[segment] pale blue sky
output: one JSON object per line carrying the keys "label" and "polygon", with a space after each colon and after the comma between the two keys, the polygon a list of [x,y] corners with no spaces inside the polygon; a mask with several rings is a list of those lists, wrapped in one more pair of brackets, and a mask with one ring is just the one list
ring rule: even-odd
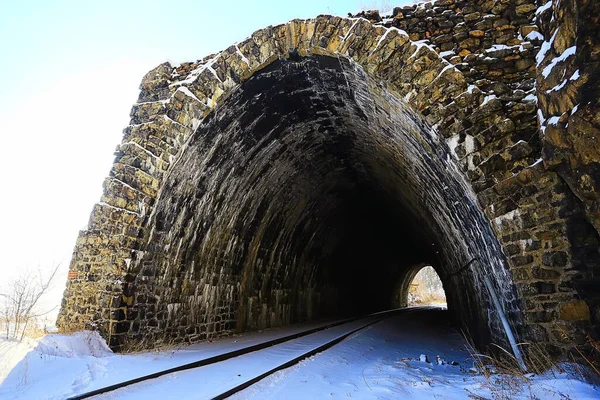
{"label": "pale blue sky", "polygon": [[[139,82],[146,72],[165,60],[177,63],[199,59],[244,39],[257,29],[299,18],[309,18],[321,14],[345,15],[366,8],[389,8],[390,0],[380,0],[220,1],[84,0],[60,1],[0,0],[0,46],[2,57],[0,64],[0,127],[2,135],[2,159],[0,205],[0,286],[12,275],[25,268],[47,268],[60,261],[65,275],[78,231],[85,228],[93,204],[100,199],[103,181],[110,169],[115,148],[121,140],[122,131],[129,121],[129,110],[137,98]],[[65,277],[61,276],[52,302],[60,299]],[[390,4],[409,3],[413,1],[399,0]]]}
{"label": "pale blue sky", "polygon": [[[45,80],[53,76],[65,74],[70,70],[82,70],[117,60],[121,61],[136,60],[152,64],[168,59],[178,62],[192,60],[223,49],[266,25],[281,23],[293,18],[309,18],[321,13],[345,14],[377,2],[356,0],[251,1],[203,1],[181,0],[176,1],[128,0],[92,1],[88,0],[60,1],[2,0],[0,11],[0,37],[4,62],[0,66],[3,92],[12,94],[21,89],[32,76]],[[3,94],[3,106],[8,99]]]}

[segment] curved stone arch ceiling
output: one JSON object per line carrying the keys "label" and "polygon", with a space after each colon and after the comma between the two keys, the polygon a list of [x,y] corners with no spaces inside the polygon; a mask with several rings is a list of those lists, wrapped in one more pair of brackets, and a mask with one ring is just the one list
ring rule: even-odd
{"label": "curved stone arch ceiling", "polygon": [[[408,109],[404,103],[375,81],[359,65],[344,57],[334,58],[329,56],[317,56],[320,65],[312,70],[338,69],[346,81],[337,86],[346,92],[347,99],[328,99],[333,103],[339,105],[350,114],[344,118],[345,126],[331,126],[332,130],[339,128],[355,134],[366,130],[370,124],[378,126],[372,134],[362,134],[370,139],[347,150],[362,168],[354,173],[358,176],[374,174],[385,178],[387,168],[398,165],[400,169],[392,172],[392,178],[402,175],[404,180],[386,185],[405,188],[405,193],[389,193],[389,197],[400,196],[408,208],[416,211],[424,222],[435,223],[438,236],[447,242],[440,248],[445,254],[444,259],[453,261],[441,266],[449,274],[467,261],[470,255],[484,252],[494,245],[496,249],[483,257],[497,268],[501,266],[502,261],[498,259],[499,245],[493,241],[492,231],[485,232],[485,224],[480,217],[470,221],[479,232],[470,232],[467,226],[458,226],[461,222],[447,217],[453,214],[462,215],[479,212],[472,198],[463,200],[468,185],[463,181],[459,183],[460,177],[446,146],[418,115]],[[208,118],[199,123],[196,131],[185,146],[181,156],[175,162],[158,198],[157,213],[168,214],[177,219],[169,225],[180,227],[176,229],[165,228],[171,238],[165,246],[166,250],[180,239],[181,224],[193,213],[184,208],[182,214],[165,211],[161,207],[168,207],[174,195],[173,190],[183,190],[189,198],[196,185],[208,181],[214,187],[203,187],[202,191],[214,194],[203,198],[197,207],[204,208],[206,202],[218,202],[221,192],[220,186],[232,181],[239,185],[225,204],[248,204],[245,200],[254,191],[269,190],[256,184],[268,174],[284,175],[290,165],[285,164],[273,165],[284,152],[292,153],[291,164],[305,162],[307,157],[299,154],[306,149],[282,150],[281,145],[293,132],[276,131],[264,121],[268,119],[269,112],[278,113],[283,103],[290,100],[297,92],[287,91],[289,82],[278,76],[269,81],[268,75],[277,72],[277,68],[270,68],[277,63],[280,69],[297,69],[304,64],[292,62],[274,62],[261,70],[256,79],[251,78],[239,89],[233,90]],[[253,233],[250,248],[260,244],[265,233],[278,229],[268,228],[270,221],[260,221],[260,207],[266,208],[262,212],[267,214],[273,204],[264,199],[249,204],[251,211],[241,213],[241,230]],[[245,298],[255,296],[243,288],[246,282],[254,283],[257,274],[266,274],[261,286],[261,294],[270,286],[274,275],[269,274],[270,265],[264,265],[265,261],[256,261],[258,256],[249,250],[235,260],[249,260],[242,268],[241,297]],[[260,103],[267,85],[260,80],[265,76],[268,84],[276,82],[282,96],[279,100],[268,99],[273,106],[264,116],[260,107],[249,117],[247,107],[237,107],[239,102]],[[326,173],[318,175],[293,184],[313,186],[316,181],[326,186],[328,182],[340,180],[338,175],[328,179]],[[486,236],[490,242],[480,248],[470,248],[461,236],[465,230],[474,242],[480,236]],[[245,180],[235,181],[241,170],[253,162],[264,163],[263,168],[249,169],[251,176]],[[208,237],[214,232],[204,231],[198,235],[198,227],[193,219],[187,226],[195,226],[186,230],[189,235]],[[204,210],[195,213],[209,220],[201,222],[212,230],[211,219],[220,215],[218,210],[208,218]],[[307,281],[292,280],[314,287],[315,264]],[[237,163],[229,168],[219,169],[218,164],[234,158]],[[218,265],[210,265],[211,259],[205,257],[202,268],[209,270],[218,269]],[[364,151],[370,147],[378,148],[375,152],[382,157],[384,162],[391,160],[392,166],[372,157],[374,150]],[[454,191],[455,204],[449,205],[445,190]],[[160,263],[151,255],[137,261],[152,264]],[[295,218],[286,218],[283,222],[297,226],[298,214]],[[167,270],[174,265],[167,263],[170,267],[157,271],[158,275],[173,275]],[[273,242],[270,249],[274,251],[280,241],[287,242],[279,236]],[[241,146],[242,139],[235,139],[235,135],[241,136],[250,143],[250,147]],[[290,273],[297,277],[301,271],[308,272],[298,268]],[[180,254],[175,252],[175,266],[179,263]],[[149,237],[148,242],[161,242],[155,237]],[[172,280],[158,285],[174,286]],[[317,107],[317,113],[327,113],[328,107],[322,110]],[[296,124],[307,116],[302,115],[296,117]],[[280,320],[289,318],[284,310]],[[275,196],[281,191],[281,187],[270,194]],[[286,216],[285,204],[279,212]],[[232,116],[232,110],[244,110]],[[405,133],[401,138],[397,137],[399,131]],[[325,149],[338,152],[333,146]],[[293,227],[279,232],[294,231]],[[319,144],[319,136],[312,138]],[[178,298],[172,302],[180,303],[182,299]],[[395,124],[390,126],[390,115]],[[290,90],[298,89],[289,84]],[[435,221],[436,216],[445,220]],[[187,237],[186,242],[196,240]],[[161,196],[166,199],[162,206]],[[283,180],[282,185],[291,184]],[[225,215],[236,211],[229,210]],[[307,89],[302,87],[298,93]],[[238,125],[248,124],[243,128]],[[193,167],[199,163],[200,168]]]}
{"label": "curved stone arch ceiling", "polygon": [[[113,269],[129,271],[121,305],[132,306],[134,299],[133,269],[140,273],[137,284],[156,273],[152,263],[144,264],[144,252],[152,252],[165,233],[156,228],[170,222],[161,220],[167,216],[153,209],[160,192],[168,188],[185,187],[189,182],[165,179],[195,141],[224,140],[214,131],[207,131],[204,137],[195,137],[193,133],[221,115],[219,106],[237,94],[252,77],[265,71],[278,60],[294,61],[319,56],[327,63],[345,68],[344,74],[363,73],[372,89],[384,94],[371,105],[379,113],[400,98],[419,113],[406,112],[414,127],[428,132],[418,143],[426,152],[385,150],[386,144],[379,144],[389,159],[408,154],[421,154],[430,158],[431,165],[450,170],[443,173],[458,180],[450,185],[467,198],[459,205],[478,215],[477,223],[470,226],[460,225],[460,221],[449,220],[436,224],[442,238],[464,235],[474,238],[479,237],[491,246],[479,246],[476,251],[488,263],[481,267],[498,277],[498,284],[510,303],[514,289],[503,263],[499,245],[477,206],[474,193],[458,170],[466,168],[464,159],[458,167],[444,142],[445,137],[457,138],[462,128],[461,118],[477,118],[477,110],[492,108],[498,122],[505,118],[493,100],[483,99],[478,90],[469,88],[463,75],[427,45],[409,40],[406,33],[397,29],[373,26],[368,20],[321,16],[310,20],[295,20],[286,24],[259,30],[248,39],[197,63],[185,63],[174,69],[165,63],[149,73],[142,82],[140,100],[132,109],[132,125],[127,129],[114,166],[106,185],[122,188],[107,190],[93,213],[99,214],[107,209],[111,212],[110,225],[122,234],[123,241],[114,246]],[[208,282],[217,274],[219,266],[214,266],[214,276],[206,276],[203,288],[195,290],[216,304],[223,301],[236,302],[238,282],[222,282],[220,292]],[[442,259],[453,260],[447,267],[447,275],[468,261],[474,252],[463,240],[453,246],[464,246],[454,251],[443,249],[447,254]],[[443,203],[438,193],[431,197],[415,192],[403,198],[408,208],[430,210]],[[170,249],[180,246],[184,234],[198,246],[211,246],[199,243],[200,232],[170,232],[171,238],[165,246]],[[236,152],[235,143],[213,148],[204,157],[206,170],[210,172],[216,151]],[[196,186],[220,184],[218,179],[207,180],[195,175],[192,180]],[[356,107],[358,122],[369,109],[371,98],[362,100],[364,109]],[[446,216],[456,212],[456,204],[444,204],[445,209],[437,215]],[[154,290],[158,300],[165,293],[160,287],[148,282],[150,292]],[[105,303],[117,298],[119,290],[116,282],[114,292],[107,291]],[[198,202],[219,202],[218,188],[205,188],[218,194],[213,199],[199,198]],[[158,221],[148,233],[143,228],[150,217]],[[480,280],[476,274],[459,284],[470,285]],[[408,160],[397,159],[407,169],[416,167]],[[180,222],[186,219],[194,220],[194,216],[183,213],[177,216]],[[118,334],[129,329],[124,325],[120,328],[108,328]],[[90,229],[103,223],[92,218]],[[416,174],[405,173],[405,180],[415,179]],[[250,153],[242,164],[259,155]],[[238,254],[234,260],[243,260],[247,254]],[[229,309],[229,324],[236,311]],[[258,209],[244,211],[251,215],[259,213]],[[420,185],[414,182],[404,187],[414,188]],[[235,180],[235,170],[226,172]],[[358,101],[363,92],[354,92]],[[349,91],[354,91],[353,86],[346,82]],[[422,177],[431,180],[426,170]],[[382,167],[373,163],[370,169]],[[480,130],[486,130],[486,120]],[[393,136],[392,129],[385,134]],[[284,239],[273,238],[278,243]],[[482,293],[472,293],[476,298]]]}

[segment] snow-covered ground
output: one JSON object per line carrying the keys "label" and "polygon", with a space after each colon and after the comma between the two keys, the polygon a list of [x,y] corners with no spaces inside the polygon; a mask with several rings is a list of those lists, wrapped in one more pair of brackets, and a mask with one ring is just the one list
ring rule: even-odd
{"label": "snow-covered ground", "polygon": [[[566,374],[549,373],[544,376],[532,376],[526,381],[495,376],[490,379],[471,371],[472,361],[461,336],[445,322],[443,311],[421,310],[385,320],[355,334],[329,350],[273,375],[233,396],[237,399],[292,398],[304,399],[329,398],[391,399],[396,398],[481,398],[600,399],[600,389]],[[277,329],[205,343],[168,351],[125,355],[114,355],[97,334],[88,332],[71,335],[49,335],[38,341],[19,343],[0,341],[0,399],[61,399],[97,388],[293,333],[319,324]],[[166,398],[191,399],[208,398],[303,352],[360,324],[353,323],[275,346],[221,363],[166,376],[97,397],[111,399],[137,399]]]}
{"label": "snow-covered ground", "polygon": [[18,343],[0,339],[0,399],[61,399],[177,366],[231,351],[319,326],[325,325],[325,322],[306,325],[275,329],[217,340],[158,352],[154,351],[124,355],[112,353],[102,338],[95,332],[82,332],[70,335],[48,335],[38,340],[28,340]]}
{"label": "snow-covered ground", "polygon": [[403,398],[418,399],[493,399],[599,399],[600,391],[591,385],[558,373],[532,377],[528,382],[494,376],[491,382],[481,375],[471,371],[473,363],[462,336],[448,326],[439,312],[427,311],[419,315],[409,314],[385,320],[360,332],[328,351],[310,358],[293,367],[279,372],[232,397],[236,399],[299,399],[322,398],[393,399]]}

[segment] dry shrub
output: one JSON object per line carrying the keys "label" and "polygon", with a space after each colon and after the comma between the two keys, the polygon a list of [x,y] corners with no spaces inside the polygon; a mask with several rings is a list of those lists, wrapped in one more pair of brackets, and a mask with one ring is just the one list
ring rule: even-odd
{"label": "dry shrub", "polygon": [[[587,335],[587,344],[590,349],[587,355],[575,345],[575,349],[579,355],[585,362],[588,367],[589,367],[590,371],[585,371],[584,373],[589,380],[600,381],[600,340],[594,340],[591,336]],[[575,358],[572,353],[571,356],[576,363]]]}
{"label": "dry shrub", "polygon": [[186,344],[171,338],[163,337],[164,338],[152,339],[129,340],[120,348],[119,352],[129,354],[134,353],[149,352],[151,351],[157,355],[161,353],[170,353],[172,354],[186,345]]}
{"label": "dry shrub", "polygon": [[[574,350],[569,353],[570,358],[575,364],[582,363],[583,367],[579,369],[578,374],[586,380],[600,383],[600,340],[596,340],[588,334],[586,337],[586,343],[581,345],[574,346]],[[564,341],[574,343],[576,341],[567,331],[564,327],[559,325],[558,328],[561,337]]]}
{"label": "dry shrub", "polygon": [[[524,355],[528,371],[522,371],[516,358],[512,353],[499,345],[493,344],[488,354],[482,354],[475,349],[473,341],[466,332],[462,331],[467,343],[466,347],[470,354],[474,369],[485,378],[486,386],[490,391],[494,399],[507,400],[529,393],[531,399],[539,400],[532,390],[532,377],[547,374],[553,375],[567,373],[571,378],[586,381],[590,381],[589,369],[581,365],[573,358],[574,364],[560,364],[555,362],[543,345],[532,343],[522,343],[518,344]],[[571,399],[569,395],[563,392],[555,392],[556,398]],[[598,341],[593,344],[598,345]]]}
{"label": "dry shrub", "polygon": [[466,340],[466,347],[473,363],[473,369],[484,377],[486,382],[485,386],[489,389],[494,399],[511,399],[523,393],[526,386],[530,381],[523,371],[520,370],[519,365],[514,355],[496,345],[498,351],[490,352],[490,354],[484,354],[477,351],[471,337],[465,331],[461,331]]}

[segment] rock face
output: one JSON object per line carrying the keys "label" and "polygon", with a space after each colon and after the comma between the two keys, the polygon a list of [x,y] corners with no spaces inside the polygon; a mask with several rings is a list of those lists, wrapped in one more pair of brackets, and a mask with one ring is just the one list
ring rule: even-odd
{"label": "rock face", "polygon": [[593,224],[596,230],[600,230],[600,205],[598,201],[597,189],[600,185],[600,121],[598,105],[598,95],[600,87],[600,38],[598,33],[600,4],[592,1],[577,1],[573,2],[558,2],[550,7],[545,7],[537,16],[537,23],[542,29],[546,39],[537,57],[538,75],[537,79],[540,103],[540,120],[543,149],[542,153],[547,166],[554,168],[584,204],[589,221]]}
{"label": "rock face", "polygon": [[595,137],[598,127],[597,33],[593,1],[539,5],[527,0],[479,2],[442,0],[396,9],[390,19],[372,12],[350,18],[322,16],[258,30],[247,40],[203,60],[174,66],[161,64],[142,79],[140,99],[134,107],[101,201],[94,207],[88,229],[79,233],[58,324],[66,328],[97,327],[115,349],[138,343],[150,347],[165,341],[189,341],[327,316],[349,315],[383,309],[406,297],[409,281],[423,265],[432,265],[440,275],[454,319],[482,346],[492,342],[507,346],[498,315],[483,284],[483,275],[490,277],[519,340],[541,342],[556,356],[583,342],[598,326],[600,315],[597,275],[600,270],[597,179],[599,154]]}

